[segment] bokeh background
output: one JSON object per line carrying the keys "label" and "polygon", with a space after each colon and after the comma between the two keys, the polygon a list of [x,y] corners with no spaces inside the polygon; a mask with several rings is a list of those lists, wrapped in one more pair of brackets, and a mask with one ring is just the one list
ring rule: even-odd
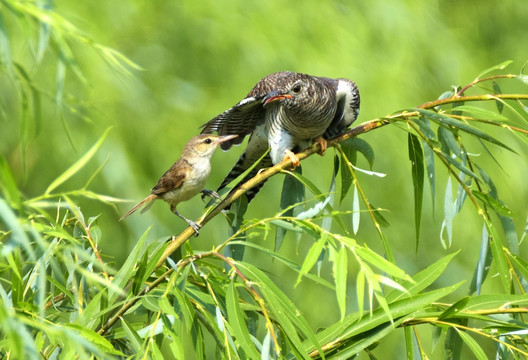
{"label": "bokeh background", "polygon": [[[95,160],[62,188],[80,188],[102,164],[106,164],[90,185],[90,190],[131,201],[112,206],[85,199],[81,200],[84,214],[98,215],[103,236],[102,253],[118,267],[138,238],[150,226],[149,241],[162,241],[182,230],[185,224],[169,212],[167,205],[160,202],[143,215],[135,214],[122,223],[116,222],[123,212],[147,195],[160,176],[179,156],[184,143],[199,131],[199,126],[241,100],[259,79],[275,71],[288,70],[330,77],[345,77],[357,82],[362,96],[359,123],[433,100],[454,86],[467,84],[486,68],[513,59],[508,72],[519,73],[528,58],[528,4],[522,1],[422,1],[418,0],[324,1],[309,0],[301,2],[228,0],[134,1],[58,1],[53,2],[54,9],[95,41],[118,50],[142,68],[127,76],[115,70],[88,44],[72,43],[72,51],[87,81],[82,81],[72,72],[66,73],[63,108],[59,109],[55,105],[57,57],[49,54],[33,72],[44,95],[40,122],[23,122],[12,83],[5,77],[0,78],[0,151],[11,166],[19,186],[27,198],[42,194],[49,184],[75,161],[111,126],[112,130]],[[446,284],[466,273],[468,284],[459,291],[466,292],[478,257],[482,224],[468,203],[455,221],[452,248],[443,249],[440,239],[446,171],[438,172],[435,208],[431,206],[430,189],[426,187],[421,244],[415,252],[412,187],[405,132],[391,125],[361,136],[373,147],[376,157],[373,170],[387,174],[386,178],[359,176],[367,195],[374,205],[388,210],[384,215],[391,224],[385,231],[395,251],[398,266],[413,274],[450,252],[461,251],[444,276]],[[300,308],[315,329],[334,323],[340,317],[333,292],[306,282],[293,290],[296,275],[259,253],[249,250],[245,259],[263,267]],[[525,226],[528,203],[526,149],[510,137],[498,136],[519,152],[515,155],[493,147],[502,168],[490,160],[486,169],[494,178],[504,201],[515,213],[515,225],[520,232]],[[272,217],[278,210],[283,176],[272,178],[250,205],[246,218]],[[26,32],[15,19],[6,18],[14,60],[29,66],[34,62]],[[325,191],[330,185],[333,149],[323,157],[314,156],[303,163],[303,172]],[[226,221],[219,216],[203,229],[199,238],[191,240],[194,250],[207,250],[227,237]],[[243,150],[243,145],[226,152],[218,151],[213,158],[213,172],[207,188],[216,188]],[[280,252],[300,264],[313,240],[288,236]],[[365,215],[356,239],[383,254],[381,243]],[[204,206],[198,197],[177,208],[189,218],[198,218]],[[503,85],[503,92],[527,92],[526,84],[511,80]],[[396,334],[380,351],[402,350],[403,344]],[[272,249],[272,237],[251,239]],[[20,142],[23,133],[28,134],[25,156]],[[354,289],[354,264],[350,264],[350,289]],[[331,278],[331,265],[323,263],[322,273]],[[340,209],[351,209],[352,200],[349,194]],[[496,284],[492,278],[487,284],[491,293]],[[475,148],[485,160],[487,155],[480,147]],[[355,309],[352,290],[350,312]],[[359,166],[369,167],[365,160]]]}

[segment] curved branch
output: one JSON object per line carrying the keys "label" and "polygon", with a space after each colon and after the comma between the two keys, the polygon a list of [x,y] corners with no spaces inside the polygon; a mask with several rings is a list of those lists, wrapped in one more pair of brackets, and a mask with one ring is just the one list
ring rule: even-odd
{"label": "curved branch", "polygon": [[[256,186],[276,174],[292,166],[292,162],[289,157],[285,157],[282,162],[261,172],[254,177],[238,187],[225,198],[209,213],[201,217],[196,223],[204,225],[217,215],[226,207],[232,203],[250,189]],[[328,141],[327,146],[333,146],[345,140],[391,123],[391,119],[403,116],[400,114],[392,117],[375,119],[364,123],[353,128],[347,132]],[[171,241],[160,258],[156,266],[156,269],[162,265],[168,257],[182,245],[186,241],[194,235],[194,230],[190,226]],[[296,154],[299,160],[301,161],[320,151],[320,144],[315,142],[312,146]]]}

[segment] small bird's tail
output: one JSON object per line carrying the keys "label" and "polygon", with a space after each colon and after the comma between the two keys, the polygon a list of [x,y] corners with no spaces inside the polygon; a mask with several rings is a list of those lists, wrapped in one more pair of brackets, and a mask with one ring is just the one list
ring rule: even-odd
{"label": "small bird's tail", "polygon": [[152,204],[153,204],[152,201],[159,197],[155,194],[151,194],[148,196],[143,200],[126,213],[118,220],[121,221],[133,213],[141,207],[146,204],[149,203],[141,212],[142,213],[149,209]]}
{"label": "small bird's tail", "polygon": [[[244,152],[218,188],[217,192],[226,187],[230,182],[234,180],[253,165],[253,163],[259,159],[263,155],[255,156],[251,156],[250,160]],[[259,171],[265,168],[272,166],[271,158],[268,153],[246,176],[239,184],[239,185],[244,183],[255,176],[256,176]],[[263,186],[265,181],[258,185],[248,190],[245,194],[248,200],[248,203],[253,199]],[[237,185],[234,189],[238,188]]]}

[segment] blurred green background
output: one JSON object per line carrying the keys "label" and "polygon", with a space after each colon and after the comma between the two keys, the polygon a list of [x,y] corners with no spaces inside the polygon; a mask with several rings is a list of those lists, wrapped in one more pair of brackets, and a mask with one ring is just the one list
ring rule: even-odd
{"label": "blurred green background", "polygon": [[[199,131],[199,126],[241,100],[259,79],[274,71],[289,70],[322,76],[350,78],[359,85],[362,103],[358,123],[432,100],[455,85],[466,85],[485,69],[506,60],[514,60],[508,72],[519,73],[528,58],[528,4],[522,1],[386,1],[234,1],[54,1],[54,9],[99,43],[116,49],[143,68],[129,77],[116,71],[88,44],[71,43],[73,53],[87,81],[83,83],[72,71],[66,74],[63,108],[55,107],[57,59],[53,53],[47,54],[39,67],[33,67],[34,55],[28,51],[36,42],[20,24],[24,19],[5,18],[15,61],[31,68],[43,95],[41,121],[25,123],[22,119],[14,86],[6,76],[0,77],[0,150],[12,168],[18,184],[27,198],[38,195],[94,143],[109,126],[113,128],[94,162],[60,189],[77,189],[106,161],[104,167],[89,189],[134,202],[118,204],[118,209],[91,200],[81,200],[84,214],[98,215],[103,235],[102,252],[118,266],[124,261],[131,246],[150,225],[149,241],[161,241],[181,231],[185,224],[169,212],[167,205],[160,202],[144,215],[135,214],[121,224],[116,220],[137,201],[145,197],[164,171],[178,158],[185,142]],[[431,208],[430,190],[426,187],[421,244],[415,253],[413,202],[406,133],[390,125],[362,136],[376,151],[375,171],[388,174],[384,179],[360,174],[360,180],[372,204],[385,209],[391,227],[385,231],[395,252],[398,265],[412,274],[450,252],[461,250],[445,276],[446,284],[466,273],[468,284],[460,291],[466,293],[478,256],[482,223],[468,203],[456,221],[452,249],[443,250],[440,239],[446,171],[438,171],[435,214]],[[249,250],[245,259],[264,267],[304,312],[315,329],[334,323],[339,317],[334,293],[305,281],[294,292],[295,275],[259,253]],[[492,148],[504,170],[491,160],[485,170],[495,178],[501,197],[515,213],[517,230],[523,229],[528,211],[528,173],[524,148],[499,134],[499,138],[505,140],[520,154],[514,156],[501,149]],[[272,178],[250,205],[246,218],[271,217],[278,209],[283,176]],[[330,186],[333,149],[323,157],[314,156],[302,163],[304,172],[324,191]],[[192,244],[195,250],[206,250],[227,237],[225,222],[220,215],[204,228]],[[213,171],[207,188],[216,188],[243,150],[243,145],[224,153],[219,150],[213,158]],[[312,241],[288,236],[280,252],[300,264]],[[357,240],[382,253],[382,246],[367,217],[363,216]],[[198,197],[177,207],[184,216],[197,219],[204,206]],[[504,84],[503,92],[526,92],[526,84],[510,81]],[[272,249],[273,237],[252,239]],[[352,201],[350,194],[340,208],[350,210]],[[25,159],[21,138],[25,132],[28,136]],[[322,270],[331,279],[331,266],[324,264]],[[478,145],[476,149],[485,160],[488,155]],[[404,347],[395,340],[387,346]],[[486,283],[493,292],[494,279]],[[349,283],[352,295],[353,277]]]}

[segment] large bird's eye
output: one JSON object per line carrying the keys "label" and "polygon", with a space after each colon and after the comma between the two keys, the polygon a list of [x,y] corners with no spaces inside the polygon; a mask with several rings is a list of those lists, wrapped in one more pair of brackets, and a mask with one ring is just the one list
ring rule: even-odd
{"label": "large bird's eye", "polygon": [[296,94],[300,93],[302,89],[302,84],[295,84],[292,88],[292,92]]}
{"label": "large bird's eye", "polygon": [[208,139],[205,139],[204,143],[207,144],[211,144],[212,140],[210,138],[206,138]]}

